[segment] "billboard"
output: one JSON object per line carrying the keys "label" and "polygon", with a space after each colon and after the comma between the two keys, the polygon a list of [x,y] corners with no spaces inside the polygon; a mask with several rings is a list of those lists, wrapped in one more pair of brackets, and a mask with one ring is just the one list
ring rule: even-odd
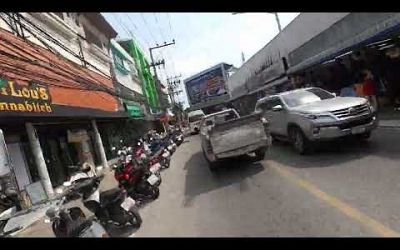
{"label": "billboard", "polygon": [[185,81],[186,88],[190,104],[190,105],[194,105],[211,101],[228,94],[227,87],[226,89],[225,73],[221,63],[218,67],[214,67],[206,71],[201,73],[197,76],[192,77]]}

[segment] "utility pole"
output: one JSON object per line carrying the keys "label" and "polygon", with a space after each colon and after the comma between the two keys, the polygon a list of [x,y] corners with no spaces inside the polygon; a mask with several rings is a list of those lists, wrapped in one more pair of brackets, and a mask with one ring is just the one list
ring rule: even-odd
{"label": "utility pole", "polygon": [[173,106],[175,106],[175,95],[176,95],[182,92],[183,91],[177,88],[179,88],[178,86],[181,82],[182,81],[178,79],[182,76],[181,75],[177,76],[167,78],[168,86],[168,92]]}
{"label": "utility pole", "polygon": [[[153,50],[158,49],[172,45],[176,44],[174,38],[171,43],[166,43],[165,41],[163,45],[158,45],[158,43],[155,47],[151,47],[149,48],[151,63],[150,67],[153,67],[155,79],[156,81],[156,87],[159,93],[161,92],[160,90],[159,81],[157,73],[156,66],[158,66],[162,64],[165,68],[165,61],[164,59],[157,62],[154,61]],[[162,102],[162,98],[160,98],[160,102]]]}
{"label": "utility pole", "polygon": [[181,81],[179,78],[182,76],[180,75],[178,76],[176,76],[167,78],[168,86],[168,92],[172,103],[173,111],[175,111],[175,115],[176,115],[178,119],[177,120],[180,125],[181,121],[181,116],[182,116],[179,104],[181,102],[176,102],[175,97],[175,95],[182,93],[182,91],[179,86],[180,86]]}
{"label": "utility pole", "polygon": [[[151,65],[149,66],[153,67],[154,71],[154,74],[156,79],[158,78],[157,74],[156,67],[154,60],[153,54],[152,52],[153,50],[168,46],[173,45],[175,44],[175,40],[173,39],[171,43],[166,43],[165,41],[163,45],[158,45],[157,43],[157,46],[149,48],[150,55],[151,61]],[[163,59],[162,61],[164,61]]]}
{"label": "utility pole", "polygon": [[280,22],[279,17],[277,12],[274,12],[274,13],[278,27],[279,33],[282,31]]}

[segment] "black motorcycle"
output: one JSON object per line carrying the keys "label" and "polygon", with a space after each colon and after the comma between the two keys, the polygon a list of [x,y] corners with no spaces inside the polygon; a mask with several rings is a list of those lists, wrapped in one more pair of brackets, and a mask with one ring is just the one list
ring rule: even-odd
{"label": "black motorcycle", "polygon": [[116,188],[99,193],[99,186],[100,182],[103,178],[103,176],[99,176],[97,177],[82,178],[73,182],[87,182],[89,183],[80,189],[84,206],[94,213],[99,220],[101,224],[106,230],[110,236],[121,236],[131,232],[134,229],[141,227],[142,220],[134,200],[127,196],[126,191]]}

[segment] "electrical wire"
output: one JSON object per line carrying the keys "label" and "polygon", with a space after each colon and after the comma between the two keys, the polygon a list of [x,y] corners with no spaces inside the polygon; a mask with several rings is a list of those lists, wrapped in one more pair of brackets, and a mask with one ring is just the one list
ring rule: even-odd
{"label": "electrical wire", "polygon": [[[104,76],[109,77],[108,75],[89,62],[85,60],[79,55],[74,52],[52,36],[42,29],[20,14],[18,13],[16,13],[17,16],[23,20],[29,25],[46,36],[48,40],[53,42],[61,48],[72,55],[81,60],[82,60],[88,65],[92,67],[97,71],[104,75]],[[76,35],[82,38],[82,36],[78,33],[74,32]],[[6,12],[5,14],[9,16]],[[18,23],[21,25],[21,22]]]}
{"label": "electrical wire", "polygon": [[[107,88],[103,85],[100,85],[96,82],[88,82],[95,85],[93,86],[99,86],[104,90],[106,90],[106,92],[112,92],[109,94],[114,94],[112,91],[114,90],[111,88]],[[51,47],[47,44],[33,33],[33,32],[25,27],[27,30],[28,31],[38,39],[45,45],[48,45],[45,47]],[[64,69],[58,66],[58,64],[53,62],[53,65],[50,66],[57,66],[59,69],[64,70]],[[80,77],[79,73],[81,73],[82,72],[77,72],[78,74],[73,74],[76,76],[81,79],[83,78],[81,77]],[[50,58],[46,57],[42,52],[41,55],[45,57],[51,62]],[[36,48],[34,46],[30,46],[32,47],[38,52],[40,53],[40,51]],[[91,79],[93,77],[89,75],[89,74],[85,72]],[[71,72],[66,72],[69,74],[71,74]],[[78,79],[74,79],[75,81]],[[68,64],[67,64],[68,66],[70,65]],[[52,69],[51,67],[50,70]],[[84,80],[86,80],[85,78]]]}
{"label": "electrical wire", "polygon": [[[85,80],[85,85],[86,85],[83,89],[81,85],[81,87],[77,87],[55,84],[51,84],[51,81],[53,81],[56,79],[50,79],[43,76],[45,75],[36,75],[39,77],[46,80],[50,80],[47,84],[47,85],[51,85],[53,86],[74,89],[84,91],[84,90],[99,91],[105,92],[108,94],[113,95],[111,96],[122,97],[116,93],[115,94],[114,89],[109,88],[105,90],[105,86],[100,85],[100,89],[98,84],[100,83],[87,81],[87,79],[82,79]],[[53,65],[51,65],[51,60],[42,53],[40,54],[49,60],[51,66],[56,66],[60,69],[63,70],[63,68],[59,67],[58,64],[53,62]],[[48,49],[54,53],[54,49],[53,51],[50,46],[43,41],[41,41]],[[24,27],[24,28],[37,38],[38,38],[34,33],[25,26]],[[83,83],[78,80],[79,79],[73,78],[73,79],[72,78],[73,82],[78,82]],[[41,53],[38,49],[33,46],[30,47],[33,47],[37,52]],[[30,60],[32,61],[28,61],[28,63],[35,64],[35,61]],[[96,93],[102,98],[105,99],[100,93]],[[6,68],[6,69],[9,73],[11,70],[10,68]],[[45,67],[49,70],[52,70],[52,68]],[[21,22],[19,22],[20,26],[21,26],[23,26]],[[28,52],[31,56],[35,57],[35,56]],[[80,76],[75,74],[75,76],[81,78]],[[68,77],[70,75],[64,75],[64,77]],[[87,74],[90,78],[93,77],[88,74]],[[42,67],[45,65],[40,65],[38,66]],[[5,21],[6,21],[3,17],[1,18]],[[31,74],[32,76],[32,72],[28,72]],[[17,23],[18,21],[14,19]],[[11,66],[15,67],[15,65]],[[59,53],[55,53],[58,54],[59,56]],[[67,65],[70,66],[68,63]],[[76,54],[73,55],[76,56]],[[27,73],[26,70],[25,73]],[[23,31],[22,27],[21,28]],[[4,66],[3,69],[4,71]],[[68,68],[71,69],[70,67]],[[22,72],[17,72],[20,73]],[[67,72],[70,73],[72,72]],[[8,15],[11,18],[10,16]]]}

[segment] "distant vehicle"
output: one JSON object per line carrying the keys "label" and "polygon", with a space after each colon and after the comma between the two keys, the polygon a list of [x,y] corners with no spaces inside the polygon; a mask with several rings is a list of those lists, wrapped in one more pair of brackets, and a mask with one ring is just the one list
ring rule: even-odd
{"label": "distant vehicle", "polygon": [[254,153],[255,157],[254,160],[258,161],[264,159],[265,154],[271,143],[271,138],[268,131],[268,125],[267,121],[257,114],[240,117],[236,110],[232,109],[228,109],[222,111],[204,116],[201,126],[201,140],[203,153],[209,165],[210,170],[214,170],[218,165],[218,162],[223,159],[236,157]]}
{"label": "distant vehicle", "polygon": [[204,116],[205,115],[203,111],[201,110],[197,110],[195,111],[189,112],[188,116],[190,132],[192,134],[198,134],[200,130],[200,122],[201,120]]}
{"label": "distant vehicle", "polygon": [[270,131],[273,138],[289,139],[292,143],[294,147],[301,155],[310,152],[315,141],[329,140],[345,136],[355,136],[361,139],[369,139],[372,130],[376,128],[377,124],[376,113],[370,103],[365,98],[357,97],[336,97],[336,95],[319,88],[312,87],[284,92],[261,99],[256,103],[255,112],[260,114],[270,122]]}

